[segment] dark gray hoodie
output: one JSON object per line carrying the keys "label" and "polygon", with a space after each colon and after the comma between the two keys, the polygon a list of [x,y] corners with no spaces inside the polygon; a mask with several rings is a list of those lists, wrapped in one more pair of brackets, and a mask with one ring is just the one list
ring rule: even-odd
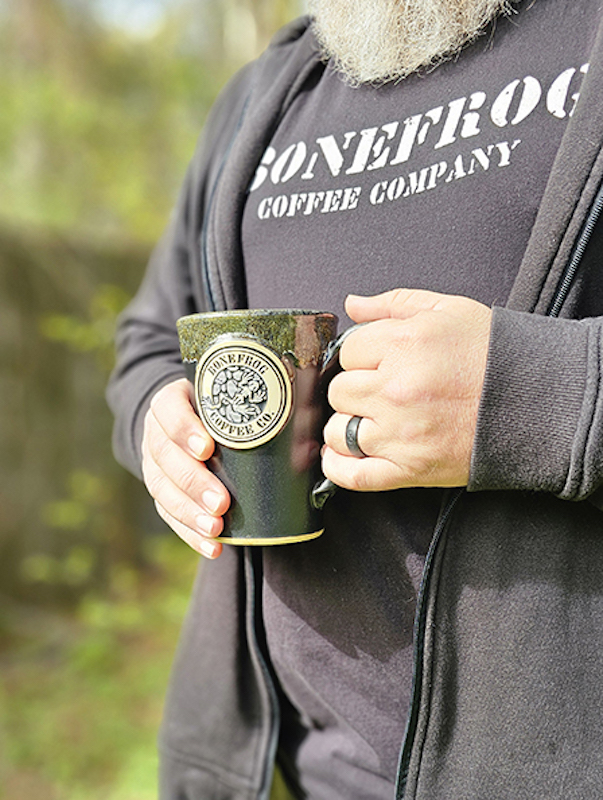
{"label": "dark gray hoodie", "polygon": [[[559,150],[507,309],[496,308],[468,490],[452,490],[439,520],[426,565],[415,626],[415,672],[412,704],[401,757],[397,796],[416,800],[557,798],[583,800],[602,796],[603,776],[603,539],[601,362],[603,300],[602,227],[596,225],[603,198],[599,193],[603,169],[603,31],[599,33],[579,101]],[[246,306],[240,231],[245,191],[281,117],[317,60],[315,40],[304,19],[283,31],[260,60],[240,73],[217,103],[194,158],[171,226],[154,254],[142,288],[121,319],[118,344],[119,356],[108,395],[116,416],[115,447],[119,460],[139,475],[142,423],[152,395],[164,384],[183,375],[175,326],[177,317],[202,310]],[[161,796],[166,800],[213,800],[267,798],[278,737],[278,702],[266,658],[260,617],[261,553],[226,548],[219,561],[204,565],[195,589],[175,665],[161,736],[162,763]],[[215,598],[220,597],[220,615],[214,614]]]}

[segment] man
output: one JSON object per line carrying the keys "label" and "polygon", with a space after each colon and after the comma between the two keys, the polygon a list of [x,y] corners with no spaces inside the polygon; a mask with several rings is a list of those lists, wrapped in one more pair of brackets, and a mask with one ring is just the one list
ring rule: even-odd
{"label": "man", "polygon": [[[240,73],[218,102],[193,162],[172,226],[153,257],[146,280],[122,321],[119,360],[109,395],[117,415],[116,450],[124,463],[143,476],[162,517],[193,549],[210,559],[198,580],[174,669],[162,733],[162,798],[267,798],[276,757],[294,797],[362,799],[401,797],[422,800],[457,798],[599,798],[603,781],[603,593],[602,440],[601,361],[603,286],[599,262],[603,125],[603,10],[595,0],[532,0],[509,5],[498,0],[318,1],[305,19],[281,34],[258,62]],[[340,352],[344,370],[329,386],[334,412],[324,431],[323,470],[343,490],[327,505],[325,534],[314,542],[242,553],[216,543],[230,498],[206,464],[214,446],[194,412],[179,358],[175,319],[186,313],[224,307],[315,307],[367,324],[349,336]],[[360,417],[350,451],[349,422]]]}

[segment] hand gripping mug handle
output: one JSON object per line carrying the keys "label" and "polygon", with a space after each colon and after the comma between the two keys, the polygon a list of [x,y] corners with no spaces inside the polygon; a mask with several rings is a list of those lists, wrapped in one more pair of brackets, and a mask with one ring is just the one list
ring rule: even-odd
{"label": "hand gripping mug handle", "polygon": [[[325,351],[322,362],[320,376],[324,377],[328,371],[339,357],[340,350],[344,342],[349,334],[368,323],[359,323],[348,328],[340,334],[337,338],[330,342]],[[316,483],[311,492],[310,500],[311,506],[318,510],[322,510],[326,503],[336,492],[339,487],[329,479],[323,476],[322,480]]]}

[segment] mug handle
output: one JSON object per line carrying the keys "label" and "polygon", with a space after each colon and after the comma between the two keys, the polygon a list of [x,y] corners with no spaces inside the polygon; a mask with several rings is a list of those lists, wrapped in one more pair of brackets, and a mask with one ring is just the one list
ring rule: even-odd
{"label": "mug handle", "polygon": [[[356,323],[345,330],[336,338],[329,343],[325,351],[321,365],[320,376],[323,377],[339,356],[341,347],[348,336],[354,331],[368,323]],[[329,479],[323,476],[323,479],[315,484],[311,492],[310,498],[310,502],[313,508],[317,510],[322,510],[326,503],[336,492],[339,487]]]}

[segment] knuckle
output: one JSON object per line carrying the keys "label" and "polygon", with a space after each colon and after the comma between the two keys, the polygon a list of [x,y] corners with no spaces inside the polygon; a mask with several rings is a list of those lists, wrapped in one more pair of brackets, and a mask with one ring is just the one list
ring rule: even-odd
{"label": "knuckle", "polygon": [[423,337],[422,324],[420,321],[420,316],[422,312],[418,312],[411,320],[404,321],[400,324],[393,325],[392,336],[392,341],[397,350],[401,350],[406,351],[414,349]]}
{"label": "knuckle", "polygon": [[398,288],[390,291],[386,294],[386,308],[388,308],[391,315],[395,317],[396,313],[400,313],[400,310],[404,308],[411,298],[412,295],[410,290]]}
{"label": "knuckle", "polygon": [[388,365],[392,368],[402,372],[407,361],[409,355],[416,351],[418,345],[419,335],[412,322],[406,321],[397,321],[391,321],[386,333],[385,345],[381,362]]}
{"label": "knuckle", "polygon": [[182,469],[179,474],[177,481],[177,483],[181,490],[189,497],[193,497],[199,489],[200,467],[197,463],[197,469]]}
{"label": "knuckle", "polygon": [[[199,424],[199,427],[195,429],[191,436],[199,440],[203,443],[201,449],[200,447],[199,452],[195,452],[195,455],[199,460],[204,462],[210,459],[215,450],[215,442],[214,440],[203,426]],[[183,432],[183,438],[185,435]]]}
{"label": "knuckle", "polygon": [[335,411],[339,410],[338,406],[340,405],[342,392],[342,382],[343,374],[339,374],[332,379],[327,390],[327,400],[329,404]]}
{"label": "knuckle", "polygon": [[344,341],[340,349],[339,358],[339,363],[343,370],[347,370],[352,366],[354,357],[357,353],[359,344],[357,338],[354,340],[358,332],[356,331],[348,336]]}
{"label": "knuckle", "polygon": [[426,358],[430,360],[440,351],[442,344],[442,337],[446,320],[445,314],[435,314],[432,311],[422,310],[417,315],[414,321],[412,336],[413,337],[412,344],[413,350]]}
{"label": "knuckle", "polygon": [[395,406],[410,407],[423,407],[431,405],[437,398],[438,392],[438,381],[433,378],[432,372],[423,359],[420,368],[410,367],[393,370],[386,374],[381,384],[381,395],[386,402]]}
{"label": "knuckle", "polygon": [[389,300],[393,307],[397,306],[402,305],[408,300],[411,295],[408,289],[396,288],[390,291]]}
{"label": "knuckle", "polygon": [[191,512],[188,501],[184,498],[180,498],[175,501],[172,509],[170,512],[173,518],[181,524],[188,527],[187,522],[188,519],[194,516]]}
{"label": "knuckle", "polygon": [[381,389],[381,395],[386,404],[398,407],[411,406],[415,404],[417,397],[416,387],[412,382],[405,380],[403,376],[397,376],[384,382]]}
{"label": "knuckle", "polygon": [[158,436],[156,435],[150,435],[147,442],[149,453],[155,462],[160,465],[167,460],[172,443],[165,435]]}

